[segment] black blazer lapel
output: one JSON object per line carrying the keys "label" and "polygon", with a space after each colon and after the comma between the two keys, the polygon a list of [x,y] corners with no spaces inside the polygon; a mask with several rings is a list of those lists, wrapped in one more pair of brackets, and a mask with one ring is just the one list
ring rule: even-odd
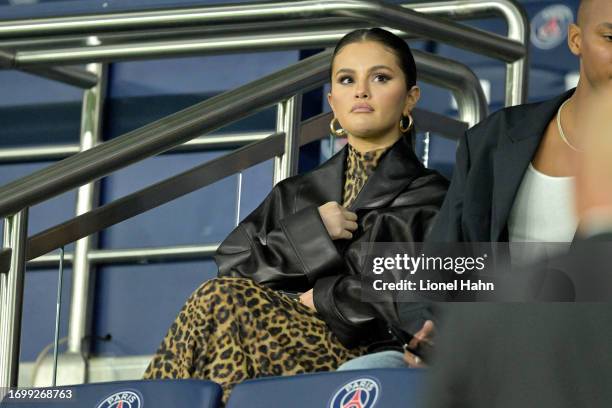
{"label": "black blazer lapel", "polygon": [[498,147],[494,154],[494,175],[491,230],[491,241],[507,241],[508,237],[501,236],[507,233],[506,229],[507,221],[519,187],[525,172],[539,145],[541,138],[541,131],[537,134],[533,133],[530,137]]}
{"label": "black blazer lapel", "polygon": [[573,94],[572,90],[556,98],[545,102],[537,106],[524,117],[519,124],[510,129],[500,137],[500,142],[494,153],[493,159],[494,163],[491,234],[491,241],[506,241],[509,237],[502,235],[507,233],[507,221],[517,193],[525,172],[536,152],[545,131],[550,121],[554,116],[562,103]]}

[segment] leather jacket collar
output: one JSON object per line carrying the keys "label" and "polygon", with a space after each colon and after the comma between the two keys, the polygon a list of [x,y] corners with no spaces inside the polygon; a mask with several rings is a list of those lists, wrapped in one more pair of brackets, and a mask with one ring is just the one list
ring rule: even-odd
{"label": "leather jacket collar", "polygon": [[[412,134],[407,134],[399,139],[381,158],[377,168],[369,178],[353,203],[349,208],[352,211],[384,207],[398,195],[415,179],[424,173],[425,169],[413,151],[411,140]],[[320,197],[320,202],[336,201],[341,202],[342,198],[344,170],[348,148],[347,145],[326,162],[308,174],[304,175],[307,188],[303,188],[300,192],[309,196],[315,194]]]}

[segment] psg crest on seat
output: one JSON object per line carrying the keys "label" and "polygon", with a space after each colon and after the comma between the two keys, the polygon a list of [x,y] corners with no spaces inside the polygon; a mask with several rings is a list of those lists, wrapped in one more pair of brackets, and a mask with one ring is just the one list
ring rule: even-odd
{"label": "psg crest on seat", "polygon": [[97,408],[142,408],[142,398],[140,394],[134,391],[125,390],[127,391],[123,391],[117,392],[105,398],[95,407]]}
{"label": "psg crest on seat", "polygon": [[371,378],[361,378],[352,381],[342,386],[335,394],[332,398],[330,403],[329,408],[373,408],[380,394],[380,387],[377,381]]}

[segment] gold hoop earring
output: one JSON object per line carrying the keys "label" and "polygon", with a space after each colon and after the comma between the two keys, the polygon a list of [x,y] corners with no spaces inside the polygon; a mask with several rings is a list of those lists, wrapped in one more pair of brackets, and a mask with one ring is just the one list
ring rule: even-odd
{"label": "gold hoop earring", "polygon": [[409,123],[407,127],[404,127],[403,124],[406,117],[403,114],[399,122],[399,127],[401,132],[404,133],[408,132],[412,127],[413,125],[413,119],[411,115],[410,114],[406,116],[409,120]]}
{"label": "gold hoop earring", "polygon": [[346,135],[346,131],[342,128],[340,126],[337,130],[335,127],[335,122],[338,122],[338,125],[340,125],[336,117],[334,117],[330,123],[330,129],[332,133],[333,134],[338,137],[342,137]]}

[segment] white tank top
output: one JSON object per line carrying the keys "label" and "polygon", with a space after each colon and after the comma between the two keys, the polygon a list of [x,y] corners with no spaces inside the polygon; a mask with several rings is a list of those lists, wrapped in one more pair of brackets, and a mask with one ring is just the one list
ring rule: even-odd
{"label": "white tank top", "polygon": [[[530,163],[522,181],[509,216],[508,227],[510,242],[538,242],[549,243],[572,242],[578,223],[574,207],[574,177],[551,177],[536,170]],[[519,255],[513,251],[512,258],[527,262],[532,262],[555,255],[566,246],[529,245],[519,252],[528,251]]]}

